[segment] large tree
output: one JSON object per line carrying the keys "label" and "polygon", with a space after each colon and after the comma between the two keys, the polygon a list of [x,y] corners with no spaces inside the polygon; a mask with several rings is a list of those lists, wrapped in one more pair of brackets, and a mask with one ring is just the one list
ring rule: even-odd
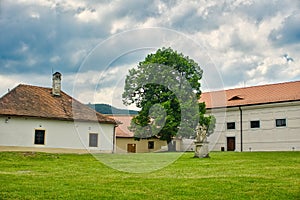
{"label": "large tree", "polygon": [[156,53],[147,55],[144,61],[140,62],[136,67],[129,70],[129,75],[126,76],[124,91],[122,96],[124,105],[129,105],[135,103],[136,106],[141,109],[138,114],[132,120],[130,128],[134,132],[137,139],[154,137],[154,136],[167,141],[169,150],[173,148],[171,142],[174,137],[188,137],[195,136],[195,132],[197,125],[207,126],[208,134],[213,132],[215,120],[213,116],[205,116],[205,103],[198,103],[201,93],[200,86],[200,82],[203,72],[199,65],[193,60],[188,57],[169,48],[157,49]]}

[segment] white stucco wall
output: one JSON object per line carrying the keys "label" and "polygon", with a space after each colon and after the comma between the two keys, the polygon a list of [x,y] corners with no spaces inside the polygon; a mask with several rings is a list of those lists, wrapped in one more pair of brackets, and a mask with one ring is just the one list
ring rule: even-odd
{"label": "white stucco wall", "polygon": [[[278,103],[250,106],[241,106],[243,119],[242,121],[243,133],[243,151],[285,151],[300,150],[300,101],[295,102]],[[216,118],[217,122],[215,132],[209,139],[210,143],[210,149],[213,150],[220,151],[222,146],[227,150],[227,137],[235,137],[236,144],[236,151],[241,151],[240,111],[238,107],[233,108],[223,109],[216,109],[208,110],[208,113],[212,113]],[[275,120],[281,118],[286,119],[287,127],[276,127]],[[250,128],[250,122],[255,120],[260,120],[260,128]],[[227,130],[226,126],[227,122],[235,122],[235,130]]]}
{"label": "white stucco wall", "polygon": [[184,151],[182,152],[189,151],[194,151],[195,149],[195,145],[194,143],[195,139],[191,139],[183,138],[182,139],[178,139],[174,140],[176,141],[176,151]]}
{"label": "white stucco wall", "polygon": [[[94,122],[78,122],[54,120],[30,118],[18,117],[10,117],[10,120],[6,117],[0,117],[0,146],[5,147],[28,147],[44,149],[51,148],[77,149],[100,152],[112,152],[113,150],[114,125],[110,124],[101,124]],[[35,129],[45,130],[45,145],[38,145],[34,144]],[[98,147],[89,147],[89,133],[98,133]]]}

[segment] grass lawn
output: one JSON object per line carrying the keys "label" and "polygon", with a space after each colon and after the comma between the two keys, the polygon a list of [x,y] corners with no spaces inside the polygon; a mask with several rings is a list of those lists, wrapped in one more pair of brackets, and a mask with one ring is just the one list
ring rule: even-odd
{"label": "grass lawn", "polygon": [[[214,152],[210,153],[211,158],[203,159],[192,158],[194,153],[185,153],[174,162],[160,169],[146,173],[135,173],[123,172],[99,162],[103,158],[106,162],[111,159],[109,165],[119,163],[118,167],[135,167],[136,162],[130,163],[131,159],[143,161],[144,166],[153,162],[163,162],[165,156],[178,156],[178,153],[145,154],[132,154],[128,157],[116,157],[116,155],[102,155],[97,159],[91,155],[34,153],[14,152],[1,152],[0,157],[0,199],[278,199],[282,200],[289,199],[300,199],[300,152],[256,152],[247,153],[225,152]],[[130,164],[122,166],[125,161]],[[164,156],[159,158],[158,155]]]}

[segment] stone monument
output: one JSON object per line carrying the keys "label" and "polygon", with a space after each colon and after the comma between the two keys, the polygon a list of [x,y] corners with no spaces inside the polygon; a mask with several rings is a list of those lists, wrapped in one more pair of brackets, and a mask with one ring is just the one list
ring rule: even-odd
{"label": "stone monument", "polygon": [[207,128],[202,126],[198,125],[196,129],[197,137],[196,135],[196,140],[194,141],[195,145],[195,152],[194,157],[201,158],[208,158],[209,156],[208,146],[207,135]]}

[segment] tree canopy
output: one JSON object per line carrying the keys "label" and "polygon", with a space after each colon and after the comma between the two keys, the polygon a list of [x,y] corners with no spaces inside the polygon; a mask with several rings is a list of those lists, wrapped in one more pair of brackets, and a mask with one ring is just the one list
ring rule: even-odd
{"label": "tree canopy", "polygon": [[215,117],[211,116],[205,116],[205,104],[198,102],[201,94],[200,85],[200,81],[202,77],[203,71],[197,63],[188,57],[170,48],[157,49],[156,53],[147,55],[144,61],[140,62],[135,68],[130,69],[125,81],[124,91],[122,96],[124,105],[129,105],[134,103],[137,107],[141,109],[138,114],[132,120],[130,130],[134,132],[137,139],[144,138],[149,138],[154,136],[167,141],[170,150],[171,146],[171,142],[174,137],[188,137],[195,136],[195,131],[197,124],[208,127],[208,134],[213,133]]}

